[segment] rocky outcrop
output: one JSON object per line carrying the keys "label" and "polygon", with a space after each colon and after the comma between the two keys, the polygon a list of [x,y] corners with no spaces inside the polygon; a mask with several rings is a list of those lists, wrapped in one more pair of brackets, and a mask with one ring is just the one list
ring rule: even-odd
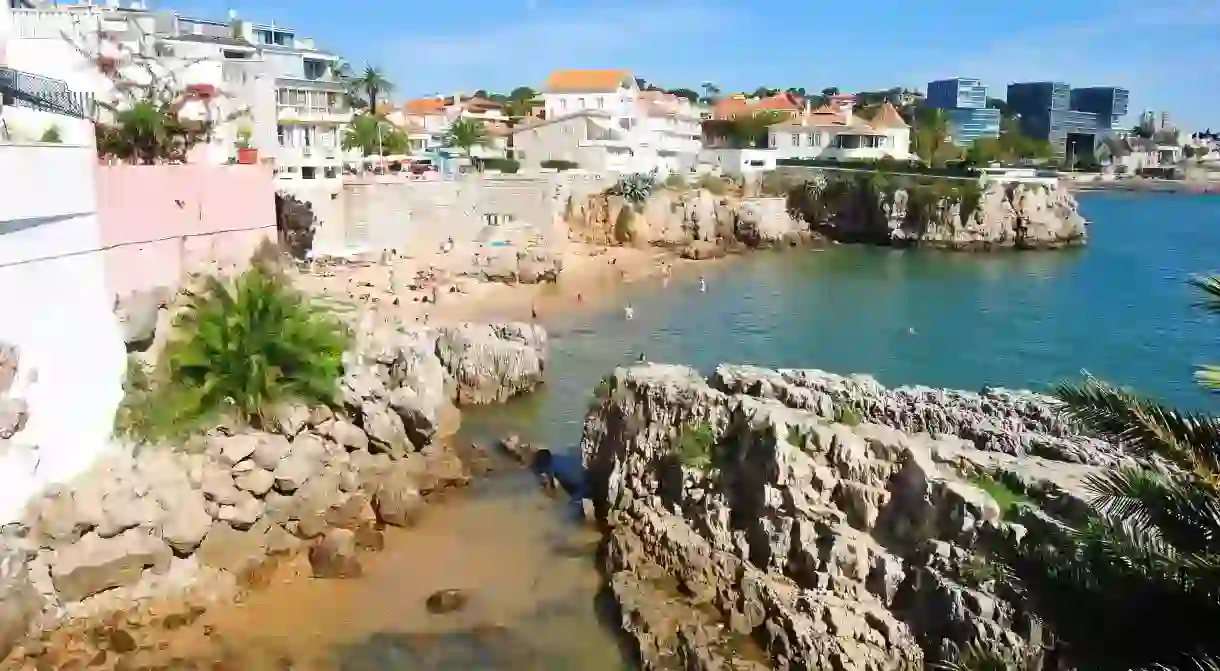
{"label": "rocky outcrop", "polygon": [[[467,325],[444,329],[384,327],[358,334],[353,349],[346,353],[337,407],[287,406],[262,431],[222,426],[179,445],[114,445],[73,482],[57,487],[29,505],[24,519],[0,538],[0,657],[35,623],[44,636],[151,600],[176,598],[190,590],[194,609],[216,599],[231,599],[242,586],[256,583],[277,564],[301,551],[316,578],[357,577],[361,572],[358,550],[381,549],[381,525],[411,525],[423,511],[427,493],[469,482],[469,470],[443,438],[457,431],[455,401],[476,403],[504,400],[538,384],[546,355],[546,334],[536,326],[521,324]],[[47,646],[34,643],[22,653],[37,658]]]}
{"label": "rocky outcrop", "polygon": [[[1008,453],[1015,442],[976,439],[977,420],[986,414],[999,423],[1025,421],[1028,431],[1056,425],[1028,407],[1037,401],[1021,395],[963,395],[942,414],[900,404],[898,392],[875,391],[863,422],[838,423],[839,406],[867,397],[837,391],[843,383],[819,371],[775,371],[724,366],[708,381],[686,366],[645,365],[616,371],[603,382],[585,425],[581,449],[591,495],[608,533],[602,568],[622,612],[622,622],[647,669],[913,669],[954,657],[966,644],[1026,656],[1046,642],[1036,621],[988,569],[991,553],[1029,540],[1040,529],[1048,514],[1029,504],[1004,510],[980,484],[1003,481],[1029,500],[1080,500],[1080,481],[1098,467]],[[916,427],[914,416],[935,425],[937,435],[895,429]],[[1082,457],[1078,462],[1101,463],[1105,458]]]}
{"label": "rocky outcrop", "polygon": [[876,173],[840,173],[796,171],[785,173],[785,179],[797,182],[788,187],[788,208],[807,222],[813,230],[832,239],[881,245],[912,246],[958,250],[1019,249],[1046,249],[1085,244],[1087,236],[1086,223],[1070,190],[1059,184],[991,181],[983,183],[965,177],[922,178],[922,182]]}
{"label": "rocky outcrop", "polygon": [[573,234],[584,241],[599,244],[620,244],[627,243],[681,248],[702,243],[731,244],[735,242],[754,247],[786,245],[808,240],[807,227],[789,216],[783,198],[743,198],[737,194],[716,195],[705,188],[689,190],[656,189],[643,204],[632,205],[619,196],[603,193],[590,196],[572,207],[567,221]]}

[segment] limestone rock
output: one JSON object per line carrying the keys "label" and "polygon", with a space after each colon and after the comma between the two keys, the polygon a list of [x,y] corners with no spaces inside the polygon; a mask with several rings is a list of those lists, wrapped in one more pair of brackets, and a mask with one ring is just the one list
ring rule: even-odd
{"label": "limestone rock", "polygon": [[379,519],[388,524],[399,526],[407,526],[415,522],[425,506],[420,490],[416,472],[406,461],[400,461],[395,464],[381,481],[377,488],[373,502]]}
{"label": "limestone rock", "polygon": [[351,423],[340,419],[334,421],[330,429],[329,435],[339,444],[350,450],[357,450],[368,449],[369,445],[369,439],[363,430]]}
{"label": "limestone rock", "polygon": [[130,529],[112,538],[105,539],[95,534],[86,534],[80,541],[55,551],[51,563],[51,574],[56,590],[64,601],[76,601],[111,588],[133,584],[139,581],[144,569],[150,567],[166,568],[171,556],[170,548],[160,539],[141,529]]}
{"label": "limestone rock", "polygon": [[160,286],[151,289],[133,292],[116,300],[115,310],[126,344],[142,349],[139,345],[152,344],[160,310],[168,305],[173,293],[168,287]]}
{"label": "limestone rock", "polygon": [[224,570],[239,576],[247,573],[263,562],[268,552],[264,545],[265,535],[240,531],[225,522],[217,522],[211,529],[197,551],[198,560],[204,565]]}
{"label": "limestone rock", "polygon": [[361,409],[364,421],[364,427],[370,441],[369,448],[371,452],[385,452],[396,458],[409,451],[410,444],[401,418],[386,405],[377,403],[365,402]]}
{"label": "limestone rock", "polygon": [[266,494],[275,485],[275,477],[271,471],[258,467],[254,468],[234,478],[235,484],[237,488],[243,490],[260,497]]}
{"label": "limestone rock", "polygon": [[274,471],[275,485],[278,490],[285,493],[290,493],[298,489],[308,480],[322,471],[329,455],[322,440],[315,435],[306,433],[298,436],[292,443],[291,452],[279,462]]}
{"label": "limestone rock", "polygon": [[276,428],[280,434],[291,438],[297,435],[309,422],[311,415],[311,409],[300,403],[291,403],[279,409],[276,415]]}
{"label": "limestone rock", "polygon": [[281,460],[290,453],[292,448],[288,438],[281,435],[263,434],[257,443],[251,458],[260,468],[271,471],[275,470]]}
{"label": "limestone rock", "polygon": [[332,529],[312,546],[309,553],[309,559],[314,577],[321,578],[356,578],[361,576],[363,572],[357,553],[355,532],[347,529]]}
{"label": "limestone rock", "polygon": [[22,399],[0,397],[0,439],[9,439],[24,428],[27,420],[27,403]]}
{"label": "limestone rock", "polygon": [[441,329],[437,341],[437,355],[455,381],[458,404],[480,404],[504,401],[518,394],[532,390],[541,383],[548,355],[545,331],[536,325],[523,323],[511,323],[500,325],[478,325],[469,323]]}
{"label": "limestone rock", "polygon": [[29,569],[30,558],[28,552],[13,539],[0,537],[0,659],[6,658],[12,648],[26,633],[35,617],[41,612],[43,605],[43,598],[34,584]]}

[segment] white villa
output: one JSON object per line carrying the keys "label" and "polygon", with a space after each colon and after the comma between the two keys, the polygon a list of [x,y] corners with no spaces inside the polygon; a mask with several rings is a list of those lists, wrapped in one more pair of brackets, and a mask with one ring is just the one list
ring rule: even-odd
{"label": "white villa", "polygon": [[524,166],[537,167],[547,161],[571,161],[590,171],[647,172],[656,169],[661,175],[693,169],[701,146],[701,116],[705,110],[685,99],[657,91],[641,91],[628,70],[565,70],[552,73],[543,86],[543,119],[510,130],[513,139],[514,155]]}
{"label": "white villa", "polygon": [[353,118],[332,67],[340,61],[336,55],[317,49],[313,41],[281,26],[240,21],[232,11],[227,21],[191,18],[172,12],[153,12],[141,2],[110,0],[62,4],[39,0],[1,0],[0,5],[0,43],[5,44],[0,65],[19,71],[63,80],[71,89],[111,103],[119,100],[114,84],[77,46],[108,60],[126,78],[136,81],[147,78],[145,64],[157,71],[162,78],[172,77],[195,100],[183,109],[184,116],[196,116],[202,108],[211,108],[218,123],[210,144],[195,147],[192,160],[220,163],[236,158],[238,133],[249,130],[251,146],[286,180],[340,180],[344,157],[340,148],[342,128]]}
{"label": "white villa", "polygon": [[867,120],[855,115],[851,101],[844,101],[835,106],[828,105],[812,111],[808,110],[793,118],[771,126],[769,130],[769,146],[777,159],[875,160],[888,157],[900,161],[909,160],[912,155],[910,148],[910,128],[889,102],[884,103],[872,117]]}

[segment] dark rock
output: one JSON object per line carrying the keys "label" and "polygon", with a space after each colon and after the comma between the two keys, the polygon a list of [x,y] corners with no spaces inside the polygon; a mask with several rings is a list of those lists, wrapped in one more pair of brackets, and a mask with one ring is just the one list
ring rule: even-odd
{"label": "dark rock", "polygon": [[332,529],[314,543],[309,552],[309,559],[314,577],[329,579],[358,578],[364,573],[357,556],[356,533],[347,529]]}
{"label": "dark rock", "polygon": [[447,614],[463,609],[467,604],[469,599],[467,594],[464,591],[456,589],[444,589],[436,592],[429,596],[426,602],[426,607],[429,612],[433,614]]}

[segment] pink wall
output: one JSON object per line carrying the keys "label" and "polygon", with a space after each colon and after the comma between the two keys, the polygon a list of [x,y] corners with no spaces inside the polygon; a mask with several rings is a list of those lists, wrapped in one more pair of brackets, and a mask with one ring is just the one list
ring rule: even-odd
{"label": "pink wall", "polygon": [[118,296],[159,286],[177,287],[186,273],[214,262],[243,265],[263,238],[275,239],[274,179],[271,170],[263,166],[190,164],[149,166],[98,165],[96,176],[97,204],[109,291]]}

